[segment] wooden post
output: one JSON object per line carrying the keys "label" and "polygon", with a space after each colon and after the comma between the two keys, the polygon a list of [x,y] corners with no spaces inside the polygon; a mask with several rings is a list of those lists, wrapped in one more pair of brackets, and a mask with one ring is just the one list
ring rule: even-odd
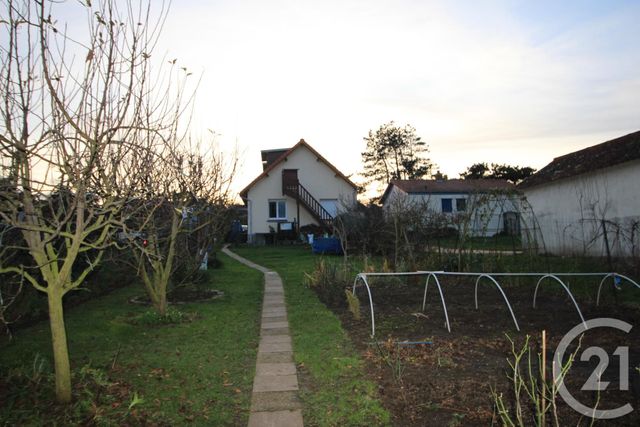
{"label": "wooden post", "polygon": [[[613,264],[612,259],[610,247],[608,237],[605,219],[602,219],[601,222],[604,240],[607,257],[608,267],[610,272],[614,272]],[[610,287],[614,300],[615,304],[618,305],[618,300],[616,291],[615,286]],[[615,282],[615,275],[613,279]]]}
{"label": "wooden post", "polygon": [[546,399],[546,330],[542,330],[542,358],[541,375],[542,379],[541,394],[541,427],[545,426]]}

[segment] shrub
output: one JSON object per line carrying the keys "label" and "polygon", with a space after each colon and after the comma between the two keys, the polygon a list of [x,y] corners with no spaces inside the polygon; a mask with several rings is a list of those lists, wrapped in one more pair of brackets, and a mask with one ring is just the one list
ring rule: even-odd
{"label": "shrub", "polygon": [[161,315],[154,309],[150,309],[132,319],[132,323],[137,324],[151,326],[157,326],[175,324],[189,322],[195,318],[196,314],[192,313],[184,313],[172,307],[169,307],[165,315]]}
{"label": "shrub", "polygon": [[54,375],[48,362],[38,355],[31,365],[13,369],[0,373],[0,415],[1,425],[95,425],[106,426],[129,425],[142,425],[149,424],[153,417],[142,409],[133,407],[130,403],[136,395],[131,389],[129,384],[111,379],[109,374],[106,370],[86,365],[72,372],[74,388],[72,404],[56,404],[53,399],[55,387]]}
{"label": "shrub", "polygon": [[361,317],[360,312],[360,303],[359,299],[355,296],[353,294],[348,288],[347,290],[345,290],[346,299],[349,309],[349,310],[353,315],[356,320],[360,320]]}

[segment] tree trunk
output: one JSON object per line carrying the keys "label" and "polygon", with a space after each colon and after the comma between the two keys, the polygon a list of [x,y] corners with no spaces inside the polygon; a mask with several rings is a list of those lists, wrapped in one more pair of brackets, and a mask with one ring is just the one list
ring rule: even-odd
{"label": "tree trunk", "polygon": [[157,306],[156,308],[160,316],[165,316],[167,313],[167,300],[166,285],[164,291],[159,292]]}
{"label": "tree trunk", "polygon": [[61,291],[53,288],[48,289],[48,301],[50,325],[52,336],[52,340],[55,371],[55,378],[56,398],[59,403],[69,403],[71,400],[71,377],[69,357],[64,319],[62,300],[63,295]]}

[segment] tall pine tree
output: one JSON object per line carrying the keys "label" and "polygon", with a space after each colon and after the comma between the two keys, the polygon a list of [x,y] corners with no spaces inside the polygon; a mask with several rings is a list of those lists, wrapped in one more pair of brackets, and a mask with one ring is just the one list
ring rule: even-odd
{"label": "tall pine tree", "polygon": [[376,182],[385,185],[395,179],[422,179],[431,173],[432,162],[425,156],[428,152],[428,147],[416,133],[416,129],[408,124],[402,127],[392,121],[383,125],[376,131],[370,130],[368,136],[364,138],[367,144],[365,151],[361,153],[365,171],[361,174],[366,178],[368,184]]}

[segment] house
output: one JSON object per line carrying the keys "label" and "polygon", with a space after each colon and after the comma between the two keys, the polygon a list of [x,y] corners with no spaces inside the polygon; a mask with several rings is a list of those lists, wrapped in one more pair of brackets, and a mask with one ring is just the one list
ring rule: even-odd
{"label": "house", "polygon": [[381,199],[385,211],[397,210],[401,211],[409,206],[417,207],[435,218],[440,218],[449,227],[453,227],[472,236],[492,236],[499,233],[519,234],[520,226],[519,205],[519,198],[515,193],[515,186],[506,180],[488,179],[435,179],[431,180],[392,180],[388,185]]}
{"label": "house", "polygon": [[248,241],[255,243],[262,243],[274,233],[287,231],[295,235],[301,226],[314,225],[329,229],[335,216],[345,206],[356,203],[357,186],[348,178],[306,142],[302,138],[297,144],[288,149],[268,150],[262,151],[263,170],[261,174],[242,190],[240,195],[247,206],[248,214]]}
{"label": "house", "polygon": [[627,135],[556,158],[541,170],[522,182],[519,187],[524,193],[534,212],[547,252],[554,254],[604,256],[638,256],[640,243],[640,130]]}

